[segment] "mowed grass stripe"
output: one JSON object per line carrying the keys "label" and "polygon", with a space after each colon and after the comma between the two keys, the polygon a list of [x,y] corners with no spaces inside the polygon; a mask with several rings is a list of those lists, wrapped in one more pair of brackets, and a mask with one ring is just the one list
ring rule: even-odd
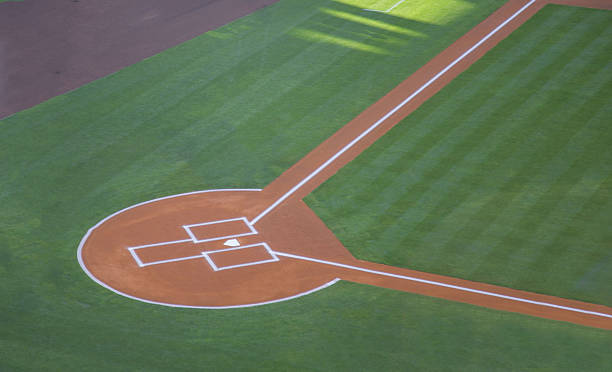
{"label": "mowed grass stripe", "polygon": [[[598,165],[597,170],[601,171],[602,164],[597,164],[601,159],[601,146],[592,135],[593,129],[588,127],[590,114],[585,114],[581,109],[569,118],[585,119],[584,126],[577,131],[569,133],[562,128],[557,128],[568,141],[565,148],[559,148],[558,156],[554,158],[544,167],[536,170],[543,172],[532,176],[533,185],[516,185],[530,176],[523,173],[517,173],[513,177],[514,184],[509,183],[508,187],[513,189],[507,191],[514,193],[512,203],[507,206],[516,209],[507,214],[501,214],[497,211],[493,212],[491,216],[483,216],[484,219],[496,216],[506,224],[519,224],[524,227],[537,228],[535,222],[542,223],[546,221],[535,217],[528,212],[538,211],[542,213],[555,207],[562,199],[550,198],[550,195],[558,195],[565,196],[571,187],[578,182],[594,163]],[[499,204],[492,202],[491,207],[495,206],[499,210]],[[566,162],[566,158],[571,158],[574,162]],[[559,188],[565,188],[560,192],[554,191]],[[554,141],[556,136],[550,135]],[[543,156],[536,153],[533,156]],[[528,163],[525,168],[530,168]],[[471,232],[464,235],[472,235]]]}
{"label": "mowed grass stripe", "polygon": [[[609,102],[612,89],[611,63],[608,51],[612,46],[610,12],[548,5],[524,25],[309,197],[308,202],[353,253],[364,259],[599,303],[612,304],[610,275],[599,269],[601,260],[608,261],[609,235],[604,221],[612,219],[609,203],[592,203],[610,193],[606,179],[610,173],[612,138],[607,126],[612,119]],[[558,245],[563,236],[573,236]]]}
{"label": "mowed grass stripe", "polygon": [[[64,133],[54,124],[50,131],[53,135],[43,132],[38,134],[39,138],[54,140],[63,136],[71,143],[75,144],[91,142],[89,138],[97,138],[106,148],[99,151],[89,151],[89,157],[83,161],[95,163],[95,159],[108,159],[107,155],[116,153],[117,149],[108,147],[109,142],[115,143],[117,147],[150,151],[169,138],[179,137],[186,125],[198,125],[204,121],[217,123],[225,117],[228,111],[236,111],[244,115],[250,112],[248,105],[244,107],[244,100],[240,101],[226,87],[231,84],[233,91],[242,91],[255,80],[266,80],[256,76],[259,71],[264,76],[284,65],[292,65],[295,69],[295,60],[272,59],[275,63],[269,65],[267,71],[256,67],[261,56],[235,55],[236,59],[228,58],[222,64],[212,62],[208,57],[193,63],[194,57],[184,58],[187,51],[178,55],[179,62],[188,61],[190,66],[175,66],[170,70],[167,65],[159,64],[169,73],[153,74],[146,71],[155,71],[155,66],[142,67],[138,65],[133,67],[139,83],[136,90],[121,88],[115,98],[105,102],[103,97],[95,101],[96,106],[112,108],[109,114],[103,115],[99,111],[90,112],[87,106],[74,114],[85,113],[90,117],[83,120],[84,125],[78,132]],[[221,134],[225,132],[223,126],[215,131],[215,136],[194,136],[198,133],[189,133],[189,141],[185,145],[192,148],[196,146],[206,148],[207,140],[211,143],[218,141]],[[298,53],[304,53],[305,45],[295,42],[289,43],[286,34],[284,42],[277,46],[274,37],[269,40],[273,50],[267,52],[276,57],[279,48],[287,55],[287,45],[295,47],[288,49]],[[145,132],[151,128],[142,129],[144,125],[153,126],[152,141],[144,142],[150,148],[144,148],[138,132]],[[227,68],[212,74],[202,74],[200,70],[215,69],[217,65],[232,67],[228,73]],[[173,83],[161,90],[150,90],[157,84],[169,81]],[[73,154],[67,154],[62,143],[54,151],[68,158]],[[133,110],[140,107],[147,107],[146,113]],[[187,116],[189,120],[175,121],[179,116]],[[268,45],[259,43],[255,50],[262,49]],[[126,156],[125,162],[133,162],[133,156]],[[43,139],[37,146],[44,147],[45,143]],[[140,79],[140,71],[148,79]],[[274,97],[274,94],[264,94],[263,97]],[[211,95],[211,90],[223,93]],[[219,113],[211,110],[220,106]],[[247,52],[250,48],[236,48]],[[240,72],[240,79],[234,78]],[[197,116],[195,124],[192,116]],[[196,81],[192,76],[199,76]],[[61,119],[58,124],[65,124]],[[345,49],[337,49],[346,53]],[[72,169],[67,173],[75,173]],[[102,175],[101,180],[108,176]],[[179,52],[185,48],[179,47]],[[151,105],[151,100],[157,104]],[[118,130],[108,130],[114,127]],[[243,63],[237,66],[238,61]]]}
{"label": "mowed grass stripe", "polygon": [[[521,190],[513,190],[516,194],[514,202],[508,206],[518,210],[500,215],[497,211],[492,214],[495,216],[482,216],[480,221],[476,223],[480,226],[485,226],[487,220],[498,226],[503,230],[505,226],[522,219],[524,214],[528,214],[524,206],[530,203],[529,199],[534,200],[539,197],[547,198],[548,193],[546,189],[542,188],[536,189],[532,187]],[[592,93],[586,97],[575,95],[568,97],[560,97],[567,99],[566,104],[581,108],[586,101],[592,101],[605,102],[598,93],[599,88],[591,84],[589,90],[585,90]],[[557,171],[551,170],[538,174],[538,179],[533,180],[535,184],[544,183],[552,177],[556,177],[564,168],[570,165],[563,156],[554,161],[548,168],[557,167]],[[590,60],[585,56],[580,54],[575,57],[580,60],[587,58],[585,62],[588,69],[593,70],[598,69],[594,66],[602,67],[599,62],[603,61]],[[580,110],[574,116],[576,121],[586,120],[590,114],[583,111],[585,110]],[[572,152],[577,152],[582,151],[582,148],[588,149],[590,147],[580,144],[573,144],[571,148]],[[482,239],[478,241],[483,250],[488,245],[493,243],[487,240],[485,235]],[[598,76],[596,73],[591,79],[594,83],[605,82],[604,76]],[[500,173],[500,177],[507,169],[497,167],[490,169],[490,172],[495,172]],[[575,75],[581,80],[583,76],[582,71]],[[495,179],[499,176],[495,173],[491,173],[491,179]],[[556,131],[564,131],[566,128],[561,127],[553,129]],[[469,232],[463,235],[473,236],[473,232]],[[593,107],[589,107],[590,112],[596,112]],[[496,240],[496,236],[495,232],[489,231],[494,235],[493,240]],[[598,73],[605,72],[605,64],[602,69]],[[477,189],[476,193],[482,192],[482,189]],[[590,46],[597,48],[601,46],[600,45]],[[572,82],[568,79],[568,84],[572,85]],[[609,88],[603,87],[604,90]],[[535,207],[536,210],[541,208]]]}
{"label": "mowed grass stripe", "polygon": [[[550,162],[540,169],[535,177],[519,173],[515,175],[516,182],[513,189],[503,190],[514,194],[511,203],[503,205],[502,201],[506,196],[491,200],[488,205],[480,208],[471,221],[446,244],[446,250],[442,257],[457,246],[468,244],[468,240],[479,237],[488,226],[495,223],[497,227],[510,226],[512,231],[524,231],[520,236],[510,232],[506,237],[513,242],[505,245],[507,253],[512,251],[512,246],[524,246],[516,243],[524,236],[532,240],[530,244],[546,243],[541,239],[547,236],[546,231],[536,230],[542,225],[547,229],[554,229],[558,226],[559,218],[565,217],[571,210],[558,210],[552,215],[553,210],[568,195],[569,189],[579,182],[583,174],[594,164],[598,171],[608,175],[611,170],[606,155],[606,144],[610,140],[609,136],[593,136],[593,132],[605,134],[605,128],[600,126],[606,121],[596,122],[601,128],[588,129],[589,119],[605,106],[605,100],[597,99],[611,88],[605,84],[598,89],[596,84],[587,84],[587,90],[569,80],[565,83],[583,92],[589,92],[591,96],[566,97],[564,104],[579,108],[572,116],[568,109],[563,113],[568,116],[568,122],[585,123],[585,129],[577,132],[564,127],[554,128],[552,132],[538,134],[552,139],[550,151],[562,151],[567,152],[556,158],[551,158]],[[499,264],[507,259],[504,254],[491,247],[489,257]],[[589,70],[598,70],[594,66],[602,66],[587,58],[583,60]],[[537,250],[525,250],[523,260],[529,262],[530,256],[536,254]],[[594,74],[591,83],[606,82],[605,77]],[[497,221],[506,216],[513,218],[519,226],[510,225],[508,218],[503,222]],[[564,256],[552,255],[548,259],[549,265],[555,265],[555,260]],[[463,264],[477,266],[478,261],[472,261],[464,256]],[[519,269],[508,269],[514,273],[507,276],[507,283]],[[486,268],[480,268],[478,272],[490,271],[491,267],[485,264]],[[578,71],[579,81],[586,71]],[[561,147],[564,140],[570,141],[566,147]],[[523,180],[533,178],[526,185]],[[479,246],[486,250],[486,243]],[[544,143],[540,142],[542,147],[547,148]],[[577,59],[585,57],[578,54]],[[557,122],[558,117],[550,122]],[[550,218],[555,221],[551,225]]]}
{"label": "mowed grass stripe", "polygon": [[[542,82],[524,74],[513,75],[506,71],[496,72],[496,76],[507,76],[509,82],[518,88],[531,93],[520,97],[516,100],[509,100],[496,96],[498,105],[490,104],[491,99],[486,97],[487,93],[495,89],[495,80],[491,80],[489,85],[477,90],[485,95],[481,97],[472,97],[471,104],[464,104],[462,112],[470,116],[453,115],[453,119],[465,124],[469,128],[458,128],[463,132],[448,137],[456,138],[474,131],[464,141],[457,144],[452,152],[448,153],[450,146],[446,144],[442,146],[440,151],[448,151],[437,165],[445,168],[446,172],[438,177],[425,177],[421,190],[436,195],[445,195],[445,200],[437,203],[436,210],[429,214],[435,219],[426,219],[421,221],[417,228],[417,232],[428,233],[440,222],[439,218],[454,210],[454,206],[459,204],[462,200],[461,195],[466,198],[470,197],[473,193],[473,188],[469,187],[462,190],[449,190],[447,186],[462,178],[474,176],[474,174],[462,174],[456,171],[457,164],[462,165],[461,169],[473,169],[475,162],[482,164],[482,159],[491,159],[494,163],[496,159],[505,159],[516,156],[517,146],[524,142],[504,138],[499,135],[500,127],[496,122],[496,118],[510,115],[513,110],[527,110],[533,96],[538,93],[537,86]],[[486,142],[494,140],[502,142],[494,146],[482,146],[480,141],[486,137]],[[481,183],[485,177],[485,173],[478,173],[483,178],[470,180],[472,184]],[[535,128],[527,123],[522,123],[522,127],[513,129],[522,133],[527,126]],[[498,84],[500,94],[511,87]],[[478,153],[479,149],[483,151],[498,151],[498,154]],[[526,66],[520,61],[516,64],[520,66]],[[474,123],[482,123],[476,129]],[[498,167],[492,166],[490,171],[494,171]],[[486,110],[498,106],[496,110]],[[465,164],[466,160],[470,160],[471,164]],[[524,156],[526,162],[529,156]],[[433,165],[427,163],[425,167]],[[491,173],[492,179],[496,176]],[[499,106],[500,101],[504,105]],[[414,198],[418,200],[418,194]],[[523,86],[516,86],[522,83]],[[441,158],[442,154],[436,157]],[[519,155],[523,154],[522,150]]]}
{"label": "mowed grass stripe", "polygon": [[[539,194],[550,195],[549,191],[544,186],[537,189],[528,186],[532,184],[545,186],[550,183],[554,184],[560,173],[570,166],[566,159],[579,156],[582,148],[588,149],[587,144],[577,143],[574,137],[581,133],[581,125],[587,125],[591,113],[597,111],[590,104],[588,112],[583,107],[590,97],[579,96],[578,99],[569,99],[564,103],[570,107],[563,113],[568,116],[570,122],[575,122],[580,124],[569,127],[558,127],[559,119],[554,117],[555,112],[545,109],[559,99],[553,94],[547,100],[538,102],[539,109],[531,116],[537,121],[550,124],[545,128],[531,125],[532,128],[538,128],[537,132],[529,132],[516,142],[521,144],[520,149],[512,154],[506,154],[506,166],[501,165],[492,170],[488,179],[498,180],[509,172],[513,173],[500,189],[498,194],[474,213],[474,218],[470,221],[471,227],[482,231],[499,216],[503,215],[502,211],[506,208],[513,208],[518,198],[527,192],[527,197],[535,199]],[[567,147],[571,145],[572,153],[561,156],[556,156],[565,150],[563,141],[568,141]],[[542,165],[532,161],[533,157],[540,159],[547,157],[549,162]],[[523,158],[523,165],[520,170],[516,168],[516,158]],[[468,232],[463,235],[473,238],[477,236],[476,231],[470,231],[467,227]],[[512,216],[521,214],[521,209],[508,213]],[[539,216],[545,212],[542,208],[535,207]],[[585,141],[591,140],[591,133],[587,132]],[[598,90],[591,91],[593,97],[597,97]],[[580,177],[579,173],[573,172],[572,177]],[[525,203],[519,208],[526,211]],[[551,66],[547,66],[547,71],[554,70]],[[535,78],[531,81],[547,81]],[[553,195],[565,195],[563,191]],[[508,193],[513,193],[512,198],[508,198]],[[581,77],[583,71],[576,71]],[[546,220],[538,217],[540,223]],[[530,125],[531,121],[526,121],[525,125]],[[584,60],[587,65],[592,61]],[[476,189],[476,193],[484,191]],[[531,180],[525,184],[524,180]],[[529,225],[534,226],[532,220]]]}
{"label": "mowed grass stripe", "polygon": [[[459,78],[458,85],[464,87],[459,95],[451,97],[445,96],[440,100],[443,102],[449,99],[458,100],[455,109],[446,111],[422,109],[413,114],[422,118],[429,117],[428,125],[416,125],[407,129],[407,135],[416,139],[402,146],[398,145],[403,138],[390,136],[385,139],[386,146],[378,146],[368,150],[370,155],[364,161],[367,165],[358,171],[357,177],[367,178],[368,182],[357,183],[350,186],[353,191],[346,199],[341,195],[333,200],[334,206],[346,209],[346,215],[352,220],[344,222],[348,224],[364,223],[359,215],[353,215],[352,211],[362,208],[367,203],[366,208],[378,208],[389,205],[392,209],[380,214],[385,218],[393,219],[398,217],[392,210],[405,211],[404,207],[399,204],[402,200],[409,204],[419,198],[406,199],[406,195],[414,195],[414,190],[407,187],[413,185],[416,179],[428,180],[421,173],[431,171],[432,162],[443,163],[439,158],[439,152],[448,151],[449,146],[458,141],[472,129],[473,125],[470,121],[461,120],[460,115],[476,115],[464,106],[477,101],[478,110],[490,112],[505,101],[497,98],[488,92],[500,85],[494,78],[490,80],[488,88],[477,90],[471,88],[467,80]],[[499,63],[507,69],[496,72],[505,76],[515,76],[523,70],[511,60],[505,59]],[[539,47],[535,42],[527,46],[517,45],[510,51],[521,53]],[[396,198],[393,200],[385,200],[383,204],[372,192],[373,189],[382,190],[380,197]],[[393,190],[400,188],[406,189],[405,195],[383,192],[389,188]],[[552,27],[561,23],[565,20],[552,18],[552,22],[546,22],[545,27]],[[410,172],[401,172],[409,161],[412,167]],[[395,177],[381,177],[382,172],[393,172]],[[507,79],[508,83],[512,84],[521,79]],[[389,225],[379,224],[379,229]]]}

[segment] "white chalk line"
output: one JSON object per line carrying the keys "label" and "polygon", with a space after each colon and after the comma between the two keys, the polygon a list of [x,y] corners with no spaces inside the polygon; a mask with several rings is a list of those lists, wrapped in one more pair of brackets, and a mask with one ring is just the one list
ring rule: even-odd
{"label": "white chalk line", "polygon": [[581,313],[608,318],[612,318],[611,314],[602,313],[564,306],[538,301],[530,300],[518,297],[511,296],[464,287],[445,283],[396,274],[380,271],[368,269],[356,266],[348,265],[324,260],[275,251],[273,252],[279,256],[284,256],[296,259],[314,262],[344,268],[384,276],[392,277],[416,282],[468,292],[515,301],[564,310]]}
{"label": "white chalk line", "polygon": [[361,9],[364,11],[377,12],[384,13],[388,13],[405,1],[406,0],[401,0],[388,9],[383,11],[384,10],[368,9]]}
{"label": "white chalk line", "polygon": [[[139,267],[143,267],[158,264],[180,261],[188,259],[202,258],[202,255],[177,258],[143,263],[135,250],[145,248],[177,244],[190,242],[196,244],[246,236],[258,234],[257,230],[250,224],[246,217],[237,217],[239,218],[234,218],[187,225],[182,226],[191,239],[187,239],[161,242],[127,247],[133,257],[137,263]],[[249,232],[205,239],[198,239],[190,229],[194,227],[212,225],[230,222],[234,222],[235,221],[241,221],[248,227]],[[217,270],[213,263],[212,265],[216,272]],[[210,260],[207,256],[206,258],[210,264]]]}
{"label": "white chalk line", "polygon": [[193,259],[199,259],[204,258],[204,256],[200,254],[201,255],[189,256],[188,256],[177,258],[163,260],[148,262],[143,264],[139,264],[140,267],[143,267],[168,263],[181,261]]}
{"label": "white chalk line", "polygon": [[253,225],[284,201],[291,195],[323,170],[339,157],[352,147],[363,138],[375,129],[387,119],[394,114],[442,76],[443,75],[490,38],[510,22],[526,10],[530,6],[536,2],[536,0],[531,0],[484,37],[434,76],[413,93],[392,109],[363,132],[340,150],[292,188],[252,220],[249,222]]}
{"label": "white chalk line", "polygon": [[[83,237],[80,242],[77,251],[77,259],[81,268],[89,278],[101,286],[119,295],[135,300],[147,303],[173,307],[186,308],[221,309],[248,307],[263,305],[288,300],[309,294],[315,291],[319,290],[336,283],[340,279],[336,279],[324,285],[307,292],[301,293],[297,295],[281,299],[259,303],[233,306],[193,306],[172,304],[148,300],[129,295],[118,290],[103,282],[91,273],[85,264],[82,256],[82,252],[84,245],[96,228],[100,226],[110,219],[120,214],[137,207],[151,203],[179,197],[204,193],[215,192],[232,192],[236,191],[240,192],[249,191],[261,192],[263,189],[214,189],[210,190],[197,191],[162,197],[132,205],[114,213],[106,217],[90,228]],[[138,264],[138,259],[135,259]]]}
{"label": "white chalk line", "polygon": [[[230,248],[221,249],[212,251],[205,251],[201,253],[205,258],[214,271],[217,271],[231,269],[242,267],[250,266],[279,261],[279,259],[276,255],[270,248],[268,244],[264,242],[259,243],[236,247]],[[218,267],[210,256],[212,254],[231,251],[241,250],[247,248],[256,247],[258,246],[263,246],[264,248],[272,258],[268,259],[261,260],[240,264]]]}
{"label": "white chalk line", "polygon": [[[200,243],[221,240],[259,234],[258,233],[255,228],[249,222],[246,217],[241,217],[237,218],[234,218],[207,222],[187,225],[183,225],[183,227],[194,243]],[[246,225],[250,232],[230,235],[205,239],[197,239],[196,235],[190,229],[194,227],[205,226],[230,222],[234,222],[235,221],[242,221]]]}
{"label": "white chalk line", "polygon": [[166,245],[178,244],[183,243],[189,242],[193,242],[193,239],[182,239],[184,240],[179,240],[162,242],[135,246],[128,247],[128,249],[133,250],[151,247]]}
{"label": "white chalk line", "polygon": [[[241,305],[221,306],[198,306],[175,304],[149,300],[130,295],[114,288],[99,279],[91,273],[85,264],[82,256],[82,252],[84,245],[96,228],[100,226],[110,219],[124,212],[140,206],[168,199],[197,194],[213,192],[253,191],[261,193],[262,189],[214,189],[210,190],[197,191],[162,197],[132,205],[114,213],[106,217],[90,228],[80,241],[77,251],[77,259],[81,268],[91,280],[114,293],[133,300],[151,304],[179,308],[208,309],[221,309],[244,308],[259,306],[287,301],[311,294],[315,292],[326,288],[338,282],[341,279],[337,278],[313,289],[290,296],[274,300]],[[199,258],[203,255],[188,258]],[[140,259],[135,258],[137,264]],[[130,250],[131,254],[134,251]]]}
{"label": "white chalk line", "polygon": [[137,253],[134,252],[134,249],[130,249],[130,248],[128,249],[133,258],[137,263],[139,267],[143,267],[144,265],[144,264],[138,256]]}
{"label": "white chalk line", "polygon": [[[139,267],[143,267],[176,262],[194,259],[205,259],[214,271],[232,269],[241,267],[257,265],[265,263],[277,262],[279,259],[266,242],[257,243],[248,245],[201,252],[201,254],[154,261],[143,263],[139,256],[134,252],[137,248],[132,247],[128,249],[132,256],[135,260]],[[219,267],[209,255],[213,254],[231,251],[242,250],[248,248],[256,247],[261,245],[271,257],[270,259],[265,259],[246,263]]]}

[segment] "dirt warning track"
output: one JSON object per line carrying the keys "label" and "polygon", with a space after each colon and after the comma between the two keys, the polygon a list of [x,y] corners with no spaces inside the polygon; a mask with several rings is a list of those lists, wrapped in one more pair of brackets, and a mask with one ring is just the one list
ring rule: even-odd
{"label": "dirt warning track", "polygon": [[[326,287],[341,279],[432,296],[483,306],[612,330],[612,308],[548,296],[362,261],[355,259],[327,227],[302,201],[304,197],[355,157],[544,6],[548,2],[537,0],[511,0],[506,4],[307,155],[263,190],[211,190],[172,196],[143,203],[113,214],[90,229],[79,245],[78,258],[83,268],[92,279],[114,292],[142,301],[172,306],[210,308],[245,307],[291,299]],[[576,1],[581,5],[601,6],[602,1]]]}

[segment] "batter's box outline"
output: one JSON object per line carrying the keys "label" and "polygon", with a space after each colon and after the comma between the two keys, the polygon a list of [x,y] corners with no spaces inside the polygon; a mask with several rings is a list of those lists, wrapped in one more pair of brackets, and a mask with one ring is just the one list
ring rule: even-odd
{"label": "batter's box outline", "polygon": [[[253,226],[246,217],[237,217],[239,218],[234,218],[207,222],[187,225],[182,226],[185,230],[191,239],[195,243],[201,243],[220,240],[236,238],[246,236],[254,235],[258,234],[257,230]],[[204,239],[198,239],[192,229],[196,227],[227,223],[234,221],[242,221],[249,231],[244,233],[228,235]]]}
{"label": "batter's box outline", "polygon": [[[272,251],[267,243],[264,242],[237,247],[224,249],[212,251],[206,251],[201,253],[205,258],[213,270],[216,271],[239,268],[239,267],[252,266],[266,263],[277,262],[280,260],[273,250]],[[210,256],[212,254],[240,250],[259,246],[263,246],[267,252],[272,258],[264,260],[252,261],[247,263],[218,267]]]}

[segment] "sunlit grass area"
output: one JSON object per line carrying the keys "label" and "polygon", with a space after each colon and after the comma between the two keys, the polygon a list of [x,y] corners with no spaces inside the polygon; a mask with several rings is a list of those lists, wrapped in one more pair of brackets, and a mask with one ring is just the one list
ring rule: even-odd
{"label": "sunlit grass area", "polygon": [[477,8],[478,1],[466,0],[451,0],[433,3],[427,0],[338,0],[338,2],[348,5],[352,7],[359,8],[368,16],[372,14],[383,13],[391,14],[397,17],[409,19],[416,21],[441,25],[451,23],[455,19]]}

